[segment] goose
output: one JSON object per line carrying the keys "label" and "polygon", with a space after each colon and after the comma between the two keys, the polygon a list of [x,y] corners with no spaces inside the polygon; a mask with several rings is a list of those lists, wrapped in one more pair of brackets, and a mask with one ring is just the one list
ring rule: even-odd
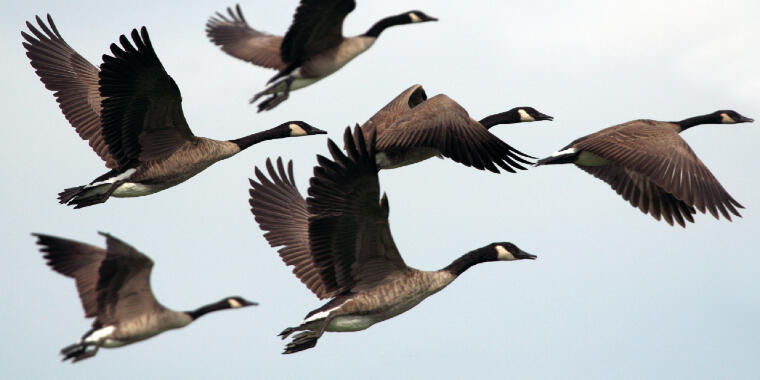
{"label": "goose", "polygon": [[634,207],[638,207],[643,213],[652,215],[657,221],[662,217],[672,226],[674,221],[684,228],[686,221],[694,223],[695,208],[705,214],[707,209],[718,220],[719,212],[731,222],[731,214],[741,216],[736,208],[743,208],[724,188],[679,134],[686,129],[703,124],[729,124],[753,122],[751,118],[745,117],[732,110],[720,110],[709,114],[689,118],[675,122],[667,122],[643,119],[616,125],[577,139],[551,156],[538,161],[536,165],[545,165],[573,163],[584,171],[606,182]]}
{"label": "goose", "polygon": [[47,15],[47,24],[38,16],[36,20],[42,32],[30,23],[26,23],[32,35],[22,31],[28,58],[44,85],[53,92],[65,117],[83,139],[88,140],[90,145],[111,170],[95,179],[88,185],[69,188],[59,193],[59,202],[80,208],[104,202],[110,197],[134,197],[148,195],[182,183],[218,161],[228,158],[257,143],[271,139],[327,133],[301,121],[291,121],[270,129],[237,139],[222,141],[195,136],[190,130],[181,107],[181,94],[175,82],[165,71],[154,50],[145,27],[131,32],[134,47],[124,35],[120,36],[121,47],[111,44],[112,56],[104,55],[100,71],[69,46],[58,31],[51,16]]}
{"label": "goose", "polygon": [[67,277],[74,278],[86,318],[95,318],[91,329],[85,333],[79,341],[62,349],[63,361],[71,359],[73,363],[95,356],[100,347],[115,348],[141,341],[172,329],[182,328],[206,314],[215,311],[258,305],[239,296],[232,296],[190,311],[180,312],[169,309],[160,304],[153,295],[150,283],[153,261],[128,244],[106,233],[101,233],[106,239],[106,249],[76,241],[43,234],[34,233],[44,258],[51,269]]}
{"label": "goose", "polygon": [[537,258],[508,242],[496,242],[466,253],[441,270],[423,271],[408,267],[404,262],[392,238],[388,221],[389,202],[384,194],[381,199],[375,160],[374,135],[370,134],[367,144],[361,129],[356,128],[353,137],[348,127],[344,133],[347,155],[343,154],[332,140],[327,141],[333,160],[320,156],[308,189],[309,198],[304,200],[294,182],[292,161],[285,167],[281,158],[277,160],[276,170],[270,158],[266,162],[267,176],[259,168],[255,169],[256,180],[251,179],[250,202],[251,210],[271,247],[281,247],[278,252],[286,265],[294,265],[293,273],[320,299],[331,298],[324,306],[310,312],[298,326],[287,328],[279,334],[283,339],[298,331],[282,353],[288,354],[314,347],[324,331],[346,332],[362,330],[406,311],[445,287],[470,267],[479,263],[502,260],[507,261]]}
{"label": "goose", "polygon": [[342,30],[345,17],[355,9],[355,0],[301,0],[289,29],[284,37],[269,34],[250,28],[238,4],[234,9],[227,7],[228,17],[218,12],[207,21],[206,32],[209,39],[226,53],[255,65],[278,70],[277,74],[269,80],[265,89],[251,97],[250,104],[254,103],[264,95],[272,95],[258,105],[258,112],[272,109],[288,98],[290,91],[308,86],[328,76],[371,47],[379,36],[386,28],[398,25],[434,21],[438,20],[421,11],[414,10],[381,19],[363,34],[352,37],[344,37]]}
{"label": "goose", "polygon": [[534,158],[513,148],[491,133],[489,129],[495,125],[546,120],[552,121],[553,117],[544,114],[531,107],[516,107],[507,111],[488,116],[479,121],[472,119],[464,108],[443,93],[429,99],[421,85],[415,84],[401,93],[362,125],[366,137],[374,131],[377,137],[377,164],[382,169],[396,168],[416,163],[438,155],[448,157],[467,166],[499,173],[498,166],[507,171],[514,173],[516,169],[526,169],[519,163],[530,164],[533,163],[519,156]]}

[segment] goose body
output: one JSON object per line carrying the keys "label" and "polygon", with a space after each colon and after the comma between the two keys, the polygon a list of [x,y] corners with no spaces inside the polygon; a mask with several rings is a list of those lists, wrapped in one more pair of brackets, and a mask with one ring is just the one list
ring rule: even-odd
{"label": "goose body", "polygon": [[488,130],[495,125],[547,120],[554,119],[530,107],[516,107],[507,111],[491,115],[479,121],[472,119],[464,108],[443,93],[428,99],[422,85],[416,84],[405,90],[361,126],[367,136],[374,131],[377,137],[377,147],[376,162],[381,169],[391,169],[413,164],[437,156],[445,156],[465,165],[498,173],[500,168],[513,173],[517,169],[526,169],[521,164],[531,164],[526,158],[533,158],[506,144]]}
{"label": "goose body", "polygon": [[252,212],[270,245],[279,248],[280,256],[287,265],[294,265],[293,273],[318,297],[331,299],[327,304],[309,313],[300,325],[285,329],[280,335],[284,338],[298,331],[283,353],[292,353],[314,347],[324,331],[359,331],[404,312],[445,287],[472,265],[489,261],[527,259],[536,258],[510,243],[493,243],[465,254],[445,268],[437,271],[420,271],[405,264],[392,239],[388,223],[388,201],[386,196],[380,197],[373,133],[366,139],[361,129],[356,128],[354,134],[347,128],[344,137],[346,156],[331,139],[328,144],[332,159],[319,156],[310,184],[308,200],[304,200],[294,183],[292,161],[286,168],[281,159],[275,165],[268,159],[266,166],[267,174],[256,168],[256,180],[251,180],[250,201]]}
{"label": "goose body", "polygon": [[206,32],[210,40],[228,54],[258,66],[277,69],[278,73],[270,80],[267,87],[252,98],[251,103],[266,95],[272,95],[258,105],[259,111],[272,109],[288,98],[290,91],[308,86],[335,72],[372,46],[381,33],[388,27],[399,25],[438,20],[420,11],[411,11],[385,18],[377,22],[364,34],[351,37],[343,37],[342,26],[345,17],[356,7],[355,0],[302,0],[294,16],[293,22],[284,37],[273,35],[253,29],[248,25],[238,4],[235,9],[227,8],[227,16],[219,13],[209,19]]}
{"label": "goose body", "polygon": [[343,297],[338,297],[322,307],[309,313],[301,323],[298,329],[315,330],[332,313],[331,319],[326,326],[325,331],[346,332],[363,330],[377,323],[391,318],[407,311],[417,305],[425,299],[441,290],[453,281],[456,277],[446,270],[432,271],[425,271],[409,268],[406,273],[387,280],[375,287],[363,292]]}
{"label": "goose body", "polygon": [[65,276],[74,278],[86,317],[95,317],[92,328],[77,342],[60,350],[65,360],[71,359],[75,362],[94,356],[101,347],[114,348],[144,340],[166,331],[183,327],[209,312],[255,305],[257,304],[236,296],[227,298],[192,311],[180,312],[166,308],[157,301],[150,288],[150,276],[153,265],[152,260],[124,242],[108,234],[101,233],[106,239],[106,249],[75,241],[42,234],[35,234],[48,265],[54,270]]}
{"label": "goose body", "polygon": [[702,124],[733,124],[754,121],[731,110],[725,110],[690,118],[677,122],[666,122],[646,119],[636,120],[610,127],[577,139],[556,153],[538,161],[537,165],[564,164],[573,163],[581,169],[606,182],[634,207],[638,207],[644,214],[648,213],[658,220],[662,217],[671,225],[675,222],[685,228],[685,222],[694,222],[693,215],[698,210],[703,213],[709,211],[716,219],[721,214],[730,221],[732,215],[741,216],[736,208],[743,208],[724,188],[679,134],[686,129]]}
{"label": "goose body", "polygon": [[104,202],[110,197],[134,197],[148,195],[176,185],[199,173],[214,163],[232,156],[256,143],[273,139],[327,133],[300,121],[290,121],[271,129],[234,140],[223,141],[195,136],[189,128],[181,107],[181,94],[174,80],[166,73],[153,48],[146,29],[131,31],[132,43],[123,34],[120,39],[121,47],[111,44],[112,56],[104,55],[100,70],[87,61],[67,44],[48,15],[47,24],[37,16],[38,28],[27,22],[30,33],[22,32],[25,47],[31,64],[47,88],[53,91],[63,113],[82,138],[88,140],[90,145],[111,170],[86,185],[67,189],[59,194],[59,202],[80,208]]}

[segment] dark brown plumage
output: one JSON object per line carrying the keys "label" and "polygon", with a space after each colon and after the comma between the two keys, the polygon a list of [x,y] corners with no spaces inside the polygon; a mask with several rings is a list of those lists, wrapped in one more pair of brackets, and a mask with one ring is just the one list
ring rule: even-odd
{"label": "dark brown plumage", "polygon": [[27,20],[26,24],[32,36],[23,31],[22,35],[27,42],[23,43],[32,66],[47,89],[54,92],[55,97],[65,117],[74,128],[82,139],[87,140],[92,148],[106,163],[107,167],[113,169],[118,167],[119,163],[111,154],[101,132],[101,104],[102,98],[99,91],[99,69],[91,64],[74,50],[63,40],[50,15],[47,15],[48,26],[38,16],[36,19],[42,33]]}
{"label": "dark brown plumage", "polygon": [[699,124],[730,124],[754,121],[735,112],[727,110],[674,122],[665,122],[650,120],[637,120],[607,128],[595,133],[579,138],[552,156],[539,160],[538,165],[569,163],[575,163],[578,167],[611,185],[622,197],[643,212],[648,213],[658,220],[662,217],[671,225],[675,222],[685,228],[685,222],[694,222],[693,215],[698,210],[703,213],[709,211],[716,219],[721,214],[730,221],[732,215],[741,216],[736,208],[743,208],[724,188],[683,139],[678,135],[681,131]]}
{"label": "dark brown plumage", "polygon": [[75,362],[94,356],[100,347],[113,348],[137,342],[171,329],[184,327],[206,313],[226,309],[257,305],[240,297],[229,297],[215,303],[207,305],[193,311],[179,312],[168,309],[159,303],[153,294],[150,283],[153,261],[126,243],[108,234],[101,233],[106,239],[106,249],[75,241],[42,234],[33,234],[37,239],[48,265],[58,273],[74,279],[87,318],[95,318],[91,329],[76,343],[61,349],[64,360],[70,359]]}
{"label": "dark brown plumage", "polygon": [[256,168],[256,180],[251,180],[250,200],[251,210],[272,247],[279,247],[280,256],[287,265],[293,265],[296,276],[319,298],[332,298],[329,302],[308,314],[300,325],[285,329],[280,335],[284,339],[298,331],[283,353],[293,353],[314,347],[324,331],[358,331],[404,312],[443,288],[471,266],[487,261],[532,259],[536,257],[522,251],[511,243],[493,243],[464,255],[445,268],[437,271],[422,271],[406,266],[392,239],[388,221],[389,206],[386,195],[381,197],[375,160],[374,133],[366,137],[358,127],[352,135],[348,127],[344,135],[345,155],[331,139],[328,144],[332,159],[320,156],[308,189],[309,198],[304,200],[296,189],[291,162],[286,168],[280,158],[275,165],[267,159],[267,174]]}
{"label": "dark brown plumage", "polygon": [[41,31],[27,21],[27,26],[32,34],[22,32],[25,47],[31,63],[47,88],[53,91],[65,116],[112,170],[98,177],[88,185],[69,188],[59,193],[59,202],[80,208],[105,202],[110,197],[133,197],[151,194],[179,184],[202,171],[215,162],[232,156],[256,143],[270,139],[327,133],[300,121],[287,122],[271,129],[234,140],[222,141],[194,136],[188,125],[181,106],[182,98],[178,86],[164,69],[153,48],[146,27],[131,32],[132,42],[123,34],[119,40],[121,46],[111,44],[111,55],[104,55],[100,70],[87,62],[64,41],[49,14],[46,23],[37,16],[36,20]]}
{"label": "dark brown plumage", "polygon": [[489,122],[487,126],[471,118],[466,110],[446,95],[440,94],[428,99],[421,85],[414,85],[403,92],[370,118],[362,127],[366,135],[374,131],[377,135],[378,165],[385,169],[409,165],[440,154],[464,165],[499,173],[498,167],[509,172],[515,172],[515,169],[527,169],[520,164],[532,164],[527,158],[534,158],[510,146],[491,133],[488,128],[497,124],[517,123],[527,121],[552,120],[552,117],[542,114],[530,107],[515,108],[509,111],[486,118]]}
{"label": "dark brown plumage", "polygon": [[206,31],[209,38],[213,43],[221,47],[223,51],[232,56],[262,67],[283,70],[286,66],[281,57],[280,48],[283,40],[283,36],[276,36],[251,28],[245,19],[238,3],[234,9],[227,7],[228,17],[218,12],[215,17],[211,17],[208,21]]}
{"label": "dark brown plumage", "polygon": [[288,98],[290,91],[308,86],[335,72],[354,58],[368,49],[386,28],[397,25],[437,20],[419,11],[410,11],[394,16],[387,17],[377,22],[363,35],[344,38],[342,28],[345,17],[356,7],[355,0],[301,0],[287,33],[282,37],[268,34],[251,28],[246,21],[238,4],[234,10],[228,6],[226,15],[217,12],[206,24],[206,32],[209,39],[224,51],[233,56],[259,66],[277,69],[278,73],[268,81],[269,86],[255,95],[249,102],[253,103],[265,95],[272,95],[257,105],[259,112],[272,109]]}

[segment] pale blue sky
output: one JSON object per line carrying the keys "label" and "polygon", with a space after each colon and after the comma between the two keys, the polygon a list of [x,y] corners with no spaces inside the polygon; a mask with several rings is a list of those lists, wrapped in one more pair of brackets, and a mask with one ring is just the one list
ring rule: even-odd
{"label": "pale blue sky", "polygon": [[[0,15],[4,89],[0,94],[6,126],[0,130],[0,194],[6,201],[1,221],[6,247],[1,258],[0,377],[5,378],[313,378],[399,378],[752,378],[760,371],[760,262],[755,245],[760,227],[760,162],[756,157],[760,125],[705,125],[686,132],[683,136],[735,199],[747,207],[733,223],[700,214],[686,230],[655,221],[627,204],[604,183],[571,166],[536,168],[516,175],[483,173],[446,160],[432,159],[416,166],[381,172],[381,184],[390,199],[392,233],[409,266],[437,270],[466,251],[493,241],[510,241],[539,257],[537,261],[485,264],[471,269],[446,289],[405,314],[358,333],[326,333],[315,349],[289,356],[280,355],[284,343],[275,335],[321,304],[287,269],[263,238],[248,209],[248,176],[270,156],[294,159],[297,182],[304,193],[317,153],[326,153],[324,136],[266,142],[215,166],[182,185],[150,197],[112,200],[103,205],[77,211],[57,204],[56,195],[63,188],[84,184],[104,172],[103,164],[71,128],[27,62],[19,33],[35,14],[51,13],[66,41],[95,65],[119,35],[145,24],[159,57],[182,91],[186,116],[195,134],[225,140],[300,118],[339,138],[344,126],[365,120],[409,85],[421,82],[428,94],[447,93],[477,118],[525,104],[555,117],[555,122],[495,127],[494,133],[524,152],[544,157],[581,135],[638,117],[673,121],[730,107],[749,117],[760,118],[760,31],[757,1],[584,1],[456,2],[425,0],[361,1],[346,21],[345,34],[360,34],[380,17],[420,8],[441,22],[389,28],[371,50],[328,79],[292,94],[291,99],[269,113],[259,114],[246,102],[274,73],[231,58],[207,41],[203,27],[208,16],[234,2],[129,1],[125,2],[12,2]],[[47,269],[29,232],[42,232],[102,245],[98,230],[110,232],[154,258],[153,289],[163,305],[184,311],[235,294],[260,302],[260,307],[212,314],[184,329],[120,349],[100,351],[96,358],[74,365],[59,363],[58,349],[77,340],[88,328],[72,281]],[[297,1],[243,1],[243,10],[251,25],[276,34],[286,31]]]}

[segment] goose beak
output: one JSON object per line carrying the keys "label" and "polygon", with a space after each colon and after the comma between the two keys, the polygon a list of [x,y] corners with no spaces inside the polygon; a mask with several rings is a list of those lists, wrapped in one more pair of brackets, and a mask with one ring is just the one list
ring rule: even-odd
{"label": "goose beak", "polygon": [[244,299],[243,306],[257,306],[259,305],[258,302],[253,302],[245,300]]}
{"label": "goose beak", "polygon": [[535,118],[535,120],[539,121],[544,120],[553,121],[555,117],[539,113],[538,114]]}
{"label": "goose beak", "polygon": [[742,116],[741,117],[737,122],[738,123],[750,122],[754,122],[754,119]]}
{"label": "goose beak", "polygon": [[524,251],[520,250],[518,253],[514,254],[515,258],[518,259],[527,259],[534,260],[538,257],[536,255],[530,254]]}
{"label": "goose beak", "polygon": [[315,127],[312,127],[313,130],[312,131],[313,134],[327,134],[328,132]]}
{"label": "goose beak", "polygon": [[430,17],[430,16],[424,21],[438,21],[439,19],[434,17]]}

